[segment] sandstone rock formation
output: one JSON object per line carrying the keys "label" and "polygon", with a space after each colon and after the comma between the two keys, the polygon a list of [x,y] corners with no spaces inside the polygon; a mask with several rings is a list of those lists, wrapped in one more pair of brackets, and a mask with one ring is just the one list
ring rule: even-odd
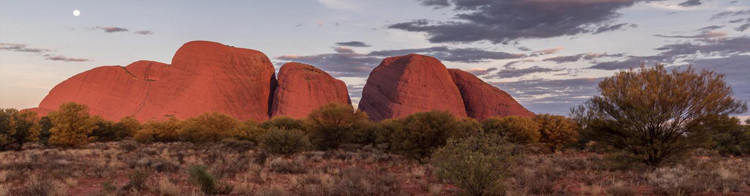
{"label": "sandstone rock formation", "polygon": [[509,94],[491,85],[486,83],[472,74],[458,69],[449,69],[453,80],[461,93],[466,110],[467,116],[480,120],[484,120],[491,117],[498,116],[509,116],[513,115],[522,116],[527,116],[532,117],[534,114],[522,106]]}
{"label": "sandstone rock formation", "polygon": [[273,97],[272,112],[272,116],[287,116],[295,118],[304,118],[312,111],[328,103],[351,104],[346,84],[342,81],[334,78],[327,73],[310,65],[298,63],[286,63],[280,68],[278,76],[278,84]]}
{"label": "sandstone rock formation", "polygon": [[[305,117],[312,111],[327,103],[351,104],[346,84],[314,66],[297,63],[287,63],[280,69],[277,82],[274,68],[267,56],[258,51],[233,47],[206,41],[194,41],[185,44],[176,52],[170,64],[148,61],[138,61],[126,66],[104,66],[95,68],[76,75],[55,86],[36,108],[26,109],[37,112],[41,116],[57,109],[62,103],[71,102],[88,105],[91,113],[109,120],[117,120],[131,115],[140,121],[165,119],[172,116],[183,119],[209,112],[223,113],[241,120],[263,121],[275,116]],[[534,114],[524,108],[507,93],[488,84],[471,74],[460,70],[448,69],[435,58],[421,55],[412,54],[384,59],[371,73],[363,90],[359,108],[368,113],[371,119],[377,121],[390,118],[401,118],[417,112],[436,110],[448,111],[458,117],[473,117],[481,120],[494,116],[506,116],[510,115],[533,116]]]}
{"label": "sandstone rock formation", "polygon": [[359,109],[366,112],[372,120],[377,121],[390,118],[401,118],[417,112],[436,110],[445,110],[459,117],[466,117],[465,106],[458,89],[452,80],[450,74],[445,66],[435,58],[416,54],[386,58],[370,74],[364,87],[362,98],[359,104]]}
{"label": "sandstone rock formation", "polygon": [[108,120],[117,120],[126,116],[133,116],[141,121],[166,118],[172,116],[183,119],[207,112],[217,112],[227,114],[242,120],[252,119],[260,122],[269,118],[270,105],[276,84],[275,71],[269,59],[260,51],[230,47],[218,43],[202,41],[195,41],[184,44],[175,54],[170,65],[156,62],[140,61],[131,64],[126,67],[114,66],[99,67],[76,75],[55,86],[40,104],[38,108],[30,109],[44,115],[49,111],[57,109],[60,104],[67,102],[74,102],[88,105],[92,114],[99,115]]}

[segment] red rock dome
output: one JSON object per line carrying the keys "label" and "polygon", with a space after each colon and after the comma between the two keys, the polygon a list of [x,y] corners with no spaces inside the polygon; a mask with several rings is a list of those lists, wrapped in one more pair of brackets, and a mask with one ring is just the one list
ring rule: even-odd
{"label": "red rock dome", "polygon": [[139,61],[131,64],[126,67],[116,66],[99,67],[76,75],[55,86],[35,110],[45,116],[47,111],[56,110],[61,103],[72,102],[88,105],[92,114],[99,115],[108,120],[118,120],[123,117],[133,116],[139,120],[163,119],[170,116],[181,118],[187,118],[207,112],[219,112],[244,120],[251,119],[259,121],[268,119],[272,94],[276,85],[275,71],[268,57],[259,51],[232,47],[213,42],[201,41],[195,41],[184,44],[174,55],[171,65],[148,61]]}
{"label": "red rock dome", "polygon": [[272,116],[287,116],[295,118],[304,118],[312,111],[328,103],[351,104],[346,84],[342,81],[334,78],[327,73],[313,66],[299,63],[285,63],[279,70],[278,79],[278,84],[273,98],[272,111]]}
{"label": "red rock dome", "polygon": [[362,98],[359,104],[359,109],[366,112],[372,120],[377,121],[392,118],[401,118],[417,112],[436,110],[445,110],[459,117],[467,117],[465,107],[459,90],[453,82],[447,68],[439,61],[432,57],[414,54],[409,55],[386,58],[370,74],[364,87]]}
{"label": "red rock dome", "polygon": [[470,73],[457,69],[449,69],[453,80],[461,93],[466,110],[467,116],[480,120],[484,120],[491,117],[498,116],[502,116],[500,117],[515,115],[520,116],[527,116],[532,117],[534,114],[522,106],[509,94],[491,85],[486,83],[474,75]]}

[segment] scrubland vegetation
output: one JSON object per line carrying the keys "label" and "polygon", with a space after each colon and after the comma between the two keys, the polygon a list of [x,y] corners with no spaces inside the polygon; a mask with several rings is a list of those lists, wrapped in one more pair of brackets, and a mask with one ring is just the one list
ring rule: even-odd
{"label": "scrubland vegetation", "polygon": [[750,195],[750,120],[744,125],[731,115],[747,111],[746,103],[731,97],[731,88],[724,83],[722,76],[709,71],[684,70],[671,72],[661,66],[621,72],[599,84],[599,95],[572,110],[570,117],[538,113],[534,118],[512,116],[491,118],[483,121],[457,118],[444,111],[416,113],[405,118],[370,122],[366,114],[346,105],[328,104],[314,111],[305,119],[278,117],[264,122],[240,121],[224,114],[210,113],[182,120],[174,118],[157,121],[139,122],[130,116],[113,123],[89,114],[85,105],[67,103],[41,119],[35,113],[6,109],[0,112],[0,175],[0,195],[616,195]]}

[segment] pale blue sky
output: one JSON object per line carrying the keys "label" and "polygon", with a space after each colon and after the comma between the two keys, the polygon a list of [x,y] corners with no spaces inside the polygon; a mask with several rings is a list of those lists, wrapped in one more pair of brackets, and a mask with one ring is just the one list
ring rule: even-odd
{"label": "pale blue sky", "polygon": [[[484,7],[468,7],[465,0],[358,0],[214,1],[16,1],[0,0],[0,63],[0,108],[34,108],[54,85],[78,73],[103,65],[125,65],[138,60],[151,60],[169,63],[174,52],[184,43],[194,40],[206,40],[262,51],[277,64],[289,61],[300,61],[318,66],[348,83],[354,103],[358,102],[368,70],[377,65],[383,54],[420,53],[436,56],[448,67],[471,70],[487,81],[509,92],[534,113],[567,114],[568,110],[595,93],[594,86],[600,77],[610,76],[618,69],[635,66],[642,61],[656,61],[678,66],[690,63],[727,74],[727,79],[735,88],[735,96],[750,101],[750,81],[746,77],[750,72],[750,38],[750,0],[704,0],[700,1],[672,0],[653,1],[635,0],[559,0],[573,7],[553,5],[547,0],[474,1],[488,4]],[[370,47],[336,46],[336,42],[362,42]],[[475,13],[489,18],[469,18],[461,16]],[[522,10],[517,14],[507,14],[508,10]],[[81,16],[73,16],[73,10],[80,10]],[[510,59],[502,54],[521,55]],[[569,20],[556,20],[562,16]]]}

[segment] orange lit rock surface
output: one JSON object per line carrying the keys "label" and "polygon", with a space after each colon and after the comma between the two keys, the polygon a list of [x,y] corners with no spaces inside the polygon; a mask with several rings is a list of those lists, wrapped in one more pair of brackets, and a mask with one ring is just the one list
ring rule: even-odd
{"label": "orange lit rock surface", "polygon": [[126,116],[133,116],[141,121],[166,118],[172,116],[183,119],[207,112],[216,112],[226,114],[242,120],[252,119],[257,121],[268,120],[273,92],[276,85],[275,71],[269,59],[261,52],[248,49],[236,48],[217,43],[204,41],[195,41],[184,44],[174,55],[171,65],[148,61],[138,61],[125,67],[117,66],[103,66],[76,75],[55,86],[40,104],[38,108],[30,109],[44,115],[51,110],[56,110],[61,103],[72,102],[88,105],[92,114],[99,115],[108,120],[117,120]]}
{"label": "orange lit rock surface", "polygon": [[522,106],[509,94],[491,85],[486,83],[471,73],[456,69],[449,69],[453,80],[461,93],[466,109],[467,116],[480,120],[484,120],[491,117],[498,116],[502,117],[514,115],[521,116],[527,116],[532,117],[534,114]]}
{"label": "orange lit rock surface", "polygon": [[359,104],[359,109],[366,112],[372,120],[382,120],[392,118],[401,118],[417,112],[436,110],[442,110],[450,112],[460,118],[467,116],[462,98],[458,89],[451,79],[451,75],[441,62],[432,57],[414,54],[409,55],[386,58],[370,74],[364,87],[362,98]]}
{"label": "orange lit rock surface", "polygon": [[351,104],[346,84],[342,81],[334,78],[327,73],[313,66],[299,63],[285,63],[279,70],[278,79],[278,84],[273,98],[272,111],[272,116],[287,116],[295,118],[304,118],[312,111],[328,103]]}

